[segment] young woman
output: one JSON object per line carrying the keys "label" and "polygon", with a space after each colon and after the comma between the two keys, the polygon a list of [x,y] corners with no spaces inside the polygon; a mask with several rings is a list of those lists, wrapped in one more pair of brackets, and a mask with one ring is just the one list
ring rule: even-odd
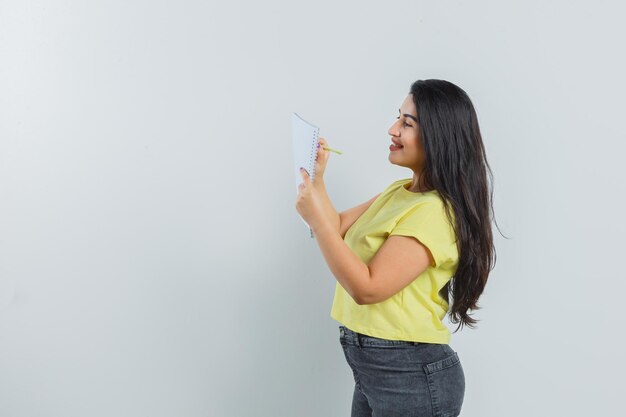
{"label": "young woman", "polygon": [[346,359],[353,372],[355,383],[352,405],[352,416],[456,416],[460,414],[465,392],[465,377],[458,354],[449,345],[451,334],[442,321],[447,312],[452,322],[471,327],[477,322],[467,314],[469,309],[478,310],[477,302],[485,287],[495,253],[491,228],[492,192],[488,189],[487,174],[492,175],[485,153],[475,110],[467,94],[457,86],[445,80],[428,79],[415,81],[400,107],[397,119],[390,128],[389,162],[412,170],[412,177],[395,181],[379,194],[360,205],[340,213],[336,211],[326,193],[323,175],[329,156],[326,139],[319,139],[315,181],[311,181],[307,172],[302,169],[303,182],[300,186],[295,208],[312,229],[324,258],[337,281],[331,316],[339,322],[340,340]]}

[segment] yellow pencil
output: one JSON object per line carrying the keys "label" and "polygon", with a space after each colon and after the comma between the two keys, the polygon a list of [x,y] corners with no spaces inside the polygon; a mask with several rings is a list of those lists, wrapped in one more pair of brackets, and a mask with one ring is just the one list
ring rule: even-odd
{"label": "yellow pencil", "polygon": [[333,149],[328,147],[321,147],[325,150],[334,152],[338,154],[342,154],[342,152],[338,150]]}

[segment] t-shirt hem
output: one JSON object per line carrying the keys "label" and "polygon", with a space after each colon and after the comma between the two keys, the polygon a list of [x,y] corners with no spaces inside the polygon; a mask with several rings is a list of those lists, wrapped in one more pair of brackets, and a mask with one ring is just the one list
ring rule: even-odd
{"label": "t-shirt hem", "polygon": [[331,315],[333,319],[342,325],[353,331],[370,336],[380,338],[391,340],[397,340],[438,344],[449,344],[452,336],[448,333],[445,337],[437,336],[431,336],[431,337],[422,335],[418,336],[414,336],[398,333],[390,334],[389,332],[378,329],[369,328],[361,325],[339,320]]}

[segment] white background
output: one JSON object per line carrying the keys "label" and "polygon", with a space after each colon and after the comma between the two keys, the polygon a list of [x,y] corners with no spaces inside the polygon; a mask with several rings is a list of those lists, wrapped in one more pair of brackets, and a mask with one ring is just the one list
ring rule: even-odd
{"label": "white background", "polygon": [[349,416],[354,380],[339,344],[338,324],[329,316],[336,281],[295,210],[290,114],[293,110],[321,128],[321,136],[344,155],[332,154],[325,176],[330,196],[339,212],[361,203],[412,172],[388,163],[389,129],[413,80],[433,78],[449,80],[466,90],[476,107],[494,180],[496,264],[477,310],[478,327],[453,334],[451,344],[461,358],[467,380],[462,416],[618,416],[623,394],[622,307],[624,292],[624,179],[626,64],[623,51],[625,6],[619,1],[400,1],[396,2],[330,1],[14,1],[0,0],[0,416],[60,416]]}

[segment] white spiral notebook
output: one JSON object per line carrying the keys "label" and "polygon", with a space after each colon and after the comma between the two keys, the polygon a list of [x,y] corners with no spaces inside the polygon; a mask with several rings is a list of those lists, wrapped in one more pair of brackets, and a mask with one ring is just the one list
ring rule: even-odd
{"label": "white spiral notebook", "polygon": [[[317,152],[317,147],[319,135],[319,128],[306,121],[294,112],[292,115],[292,135],[293,145],[294,169],[296,184],[296,194],[299,193],[298,185],[305,182],[300,171],[300,167],[304,167],[309,174],[311,181],[315,179],[315,167]],[[302,220],[309,228],[311,238],[314,237],[313,232],[306,221],[299,215]]]}

